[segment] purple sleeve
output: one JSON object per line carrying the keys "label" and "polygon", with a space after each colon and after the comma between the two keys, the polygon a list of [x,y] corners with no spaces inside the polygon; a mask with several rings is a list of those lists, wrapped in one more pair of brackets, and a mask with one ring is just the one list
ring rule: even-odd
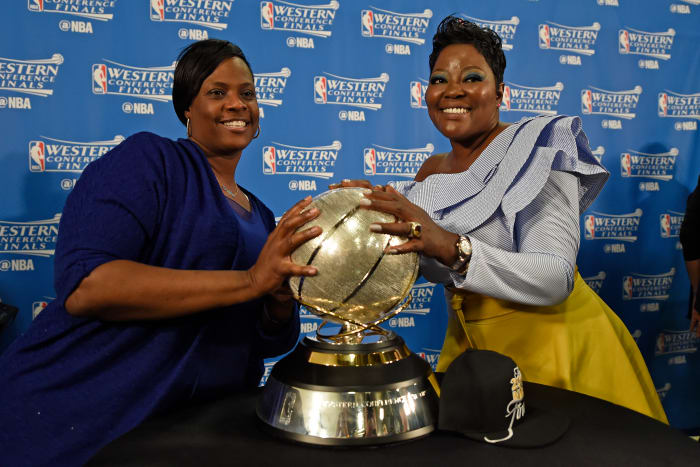
{"label": "purple sleeve", "polygon": [[140,261],[158,225],[159,211],[162,197],[163,169],[159,161],[158,137],[152,134],[140,133],[129,138],[86,168],[66,202],[60,222],[54,265],[55,286],[59,303],[64,304],[66,299],[86,276],[96,267],[112,260],[123,259]]}

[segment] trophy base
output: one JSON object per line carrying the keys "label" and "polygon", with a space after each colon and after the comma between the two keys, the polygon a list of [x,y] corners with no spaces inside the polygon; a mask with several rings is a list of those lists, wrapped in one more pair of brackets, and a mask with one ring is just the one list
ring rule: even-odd
{"label": "trophy base", "polygon": [[274,366],[256,408],[257,416],[272,433],[283,438],[307,444],[330,446],[367,446],[403,442],[425,436],[434,430],[436,426],[439,388],[427,361],[410,352],[401,338],[392,332],[384,341],[366,344],[335,344],[321,342],[306,338],[293,351]]}

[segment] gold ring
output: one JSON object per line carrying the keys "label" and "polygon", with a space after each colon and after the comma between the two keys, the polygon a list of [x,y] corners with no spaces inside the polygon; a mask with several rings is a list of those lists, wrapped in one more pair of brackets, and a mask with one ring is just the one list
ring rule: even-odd
{"label": "gold ring", "polygon": [[409,222],[409,230],[408,237],[411,238],[420,238],[422,233],[422,226],[420,223],[416,222]]}

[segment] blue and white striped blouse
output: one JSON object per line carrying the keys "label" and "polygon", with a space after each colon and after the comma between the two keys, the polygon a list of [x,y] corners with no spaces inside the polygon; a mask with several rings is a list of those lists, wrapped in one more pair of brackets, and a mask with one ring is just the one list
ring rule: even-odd
{"label": "blue and white striped blouse", "polygon": [[459,275],[432,258],[421,257],[421,272],[428,280],[485,295],[531,305],[551,305],[563,301],[573,289],[576,258],[580,239],[579,218],[600,192],[609,174],[593,156],[578,117],[555,116],[524,119],[502,131],[467,170],[461,173],[429,175],[423,182],[393,182],[393,186],[411,201],[425,210],[438,225],[452,232],[469,235],[473,249],[471,262],[466,275]]}

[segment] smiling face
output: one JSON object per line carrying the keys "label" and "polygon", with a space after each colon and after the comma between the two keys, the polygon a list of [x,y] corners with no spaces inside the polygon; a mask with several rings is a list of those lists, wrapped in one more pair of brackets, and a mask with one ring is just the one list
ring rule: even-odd
{"label": "smiling face", "polygon": [[451,44],[443,49],[436,61],[430,76],[430,80],[425,95],[429,116],[438,130],[450,140],[467,143],[492,130],[499,122],[499,108],[503,93],[503,83],[496,83],[492,70],[482,55],[471,44]]}
{"label": "smiling face", "polygon": [[199,91],[188,109],[184,113],[185,117],[190,119],[191,138],[200,146],[207,156],[225,156],[238,155],[250,142],[258,129],[259,113],[255,92],[254,80],[250,70],[243,60],[237,57],[224,59],[218,66],[203,82]]}

